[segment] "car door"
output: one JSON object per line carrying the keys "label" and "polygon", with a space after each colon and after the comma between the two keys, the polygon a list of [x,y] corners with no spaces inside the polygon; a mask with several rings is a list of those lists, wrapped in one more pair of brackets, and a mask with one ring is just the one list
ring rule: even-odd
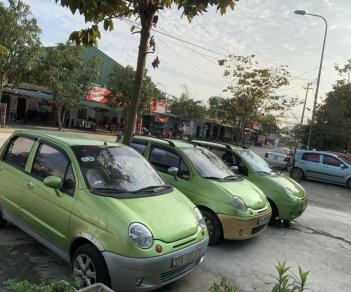
{"label": "car door", "polygon": [[[26,176],[22,196],[22,216],[24,221],[31,226],[34,231],[58,247],[63,250],[66,248],[69,223],[73,206],[75,199],[74,195],[76,187],[76,180],[69,157],[63,149],[46,142],[42,142],[37,145],[37,149],[30,172]],[[59,190],[55,190],[44,185],[43,180],[49,176],[58,176],[63,180]]]}
{"label": "car door", "polygon": [[[185,194],[189,194],[189,192],[192,188],[191,178],[191,174],[189,168],[179,154],[173,149],[156,144],[152,144],[149,154],[148,160],[160,174],[166,182],[172,185]],[[168,173],[167,170],[171,167],[175,167],[179,169],[178,175],[176,177],[173,175]]]}
{"label": "car door", "polygon": [[35,142],[35,138],[24,136],[15,136],[10,141],[4,153],[0,162],[0,203],[2,211],[8,216],[12,217],[12,220],[20,220],[20,213],[22,192],[25,176],[25,170],[30,152]]}
{"label": "car door", "polygon": [[324,153],[322,158],[321,173],[321,178],[324,180],[340,183],[344,183],[346,182],[347,172],[347,166],[342,161],[335,157],[331,155],[325,154]]}
{"label": "car door", "polygon": [[321,155],[320,153],[310,152],[306,152],[302,154],[302,155],[299,167],[303,170],[305,176],[308,177],[312,178],[321,179]]}

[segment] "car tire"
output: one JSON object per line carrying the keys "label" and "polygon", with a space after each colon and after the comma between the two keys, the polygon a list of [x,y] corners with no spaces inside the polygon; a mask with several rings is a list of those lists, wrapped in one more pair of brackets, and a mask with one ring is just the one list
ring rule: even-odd
{"label": "car tire", "polygon": [[205,220],[209,235],[209,245],[213,245],[217,243],[220,239],[222,235],[222,227],[220,222],[217,216],[212,212],[208,210],[207,210],[202,209],[201,212]]}
{"label": "car tire", "polygon": [[0,212],[0,229],[4,227],[7,223],[7,220],[3,219],[1,211]]}
{"label": "car tire", "polygon": [[277,222],[279,218],[279,213],[277,208],[275,204],[270,199],[269,201],[272,211],[272,215],[269,222],[269,225],[276,225]]}
{"label": "car tire", "polygon": [[102,283],[111,288],[110,278],[107,266],[103,257],[99,250],[91,244],[84,244],[78,248],[74,253],[72,259],[72,263],[73,277],[77,280],[79,288],[87,287],[96,283]]}
{"label": "car tire", "polygon": [[349,186],[347,187],[351,189],[351,179],[349,179],[346,183],[346,185]]}
{"label": "car tire", "polygon": [[294,168],[292,171],[291,176],[294,180],[299,181],[303,179],[304,175],[302,170],[298,168]]}

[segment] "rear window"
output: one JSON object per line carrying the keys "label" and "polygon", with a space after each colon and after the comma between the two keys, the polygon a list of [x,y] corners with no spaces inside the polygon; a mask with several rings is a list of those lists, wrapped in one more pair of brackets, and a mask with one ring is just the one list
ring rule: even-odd
{"label": "rear window", "polygon": [[130,146],[135,150],[142,155],[144,154],[147,144],[147,143],[133,141]]}
{"label": "rear window", "polygon": [[21,136],[13,139],[10,143],[8,147],[7,151],[3,160],[14,166],[17,168],[22,169],[24,170],[29,156],[29,154],[35,141],[34,139],[26,137],[21,137]]}

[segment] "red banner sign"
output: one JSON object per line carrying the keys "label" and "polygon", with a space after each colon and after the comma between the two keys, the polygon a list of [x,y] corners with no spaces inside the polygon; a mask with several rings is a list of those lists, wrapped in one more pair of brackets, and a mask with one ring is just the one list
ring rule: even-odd
{"label": "red banner sign", "polygon": [[104,88],[98,87],[93,87],[90,91],[87,96],[87,100],[93,101],[96,102],[105,103],[109,100],[105,97],[109,94],[110,94],[110,91]]}

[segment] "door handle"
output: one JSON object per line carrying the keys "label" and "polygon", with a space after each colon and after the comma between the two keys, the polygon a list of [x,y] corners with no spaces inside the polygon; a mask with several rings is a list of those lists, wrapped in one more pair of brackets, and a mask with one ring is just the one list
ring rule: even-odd
{"label": "door handle", "polygon": [[27,185],[31,190],[32,188],[33,190],[34,186],[33,182],[29,181],[28,180]]}

